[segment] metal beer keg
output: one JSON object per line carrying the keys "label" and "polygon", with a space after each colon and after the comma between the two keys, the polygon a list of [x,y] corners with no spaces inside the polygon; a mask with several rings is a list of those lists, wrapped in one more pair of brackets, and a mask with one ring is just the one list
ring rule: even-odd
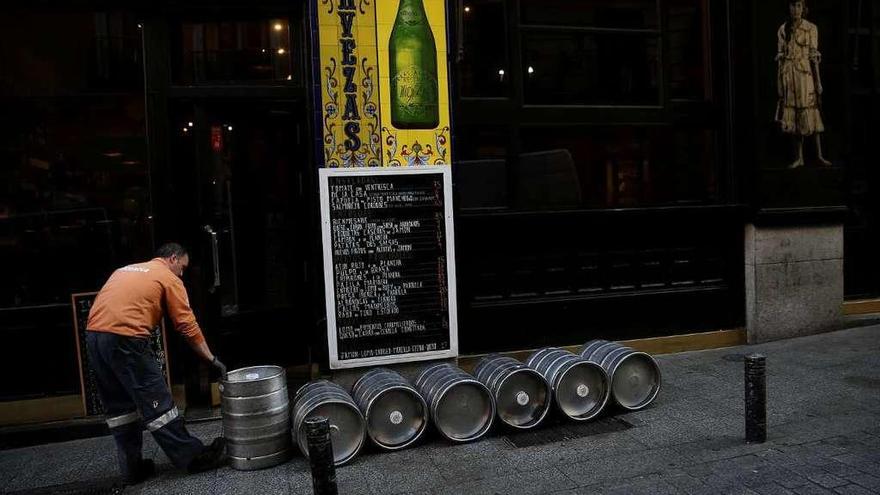
{"label": "metal beer keg", "polygon": [[661,375],[659,367],[654,359],[650,355],[616,343],[604,340],[594,340],[585,344],[578,353],[584,358],[601,365],[606,371],[610,378],[612,395],[616,403],[626,410],[634,411],[639,410],[649,405],[658,395],[661,385]]}
{"label": "metal beer keg", "polygon": [[482,358],[474,370],[474,376],[494,394],[498,418],[507,425],[520,429],[528,429],[539,425],[548,412],[551,401],[551,390],[545,378],[532,368],[513,358],[495,355]]}
{"label": "metal beer keg", "polygon": [[447,364],[437,364],[424,369],[414,384],[429,405],[430,415],[439,432],[450,441],[465,442],[478,439],[488,432],[494,420],[496,405],[491,393],[483,384],[457,367]]}
{"label": "metal beer keg", "polygon": [[562,413],[573,420],[584,421],[594,418],[603,410],[608,401],[610,390],[608,376],[602,367],[560,348],[548,347],[534,352],[525,363],[539,372],[551,387],[554,402]]}
{"label": "metal beer keg", "polygon": [[291,447],[289,403],[284,369],[276,366],[254,366],[228,372],[227,379],[220,383],[224,435],[227,440],[227,450],[232,468],[240,470],[251,470],[271,467],[286,461],[290,457]]}
{"label": "metal beer keg", "polygon": [[401,449],[415,442],[424,432],[428,423],[428,407],[423,398],[413,386],[403,376],[387,368],[375,368],[362,375],[355,383],[352,389],[352,395],[366,419],[366,431],[371,440],[380,448],[387,450]]}
{"label": "metal beer keg", "polygon": [[293,409],[293,429],[297,444],[304,456],[308,457],[307,433],[305,429],[305,419],[314,416],[323,416],[329,418],[335,465],[339,466],[346,463],[355,457],[363,445],[365,436],[365,419],[351,397],[341,386],[326,380],[317,380],[304,385],[296,392]]}

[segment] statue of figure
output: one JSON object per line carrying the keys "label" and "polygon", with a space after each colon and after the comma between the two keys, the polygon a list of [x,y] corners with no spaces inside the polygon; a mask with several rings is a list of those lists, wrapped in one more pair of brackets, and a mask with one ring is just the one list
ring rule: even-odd
{"label": "statue of figure", "polygon": [[825,131],[820,111],[823,90],[819,67],[821,55],[818,49],[818,31],[816,25],[803,18],[806,12],[805,0],[788,0],[789,20],[780,26],[777,34],[778,40],[776,60],[778,65],[777,77],[778,101],[775,119],[780,124],[782,132],[793,135],[795,160],[789,165],[789,169],[804,166],[803,146],[805,138],[812,136],[815,141],[818,162],[829,167],[830,162],[824,158],[821,145],[820,134]]}

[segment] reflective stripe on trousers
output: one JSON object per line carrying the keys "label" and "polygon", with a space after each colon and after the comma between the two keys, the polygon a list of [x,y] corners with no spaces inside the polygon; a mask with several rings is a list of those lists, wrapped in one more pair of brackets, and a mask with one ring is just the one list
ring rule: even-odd
{"label": "reflective stripe on trousers", "polygon": [[105,421],[110,429],[118,428],[125,425],[139,421],[140,417],[137,411],[132,411],[132,412],[117,416],[109,418]]}
{"label": "reflective stripe on trousers", "polygon": [[150,432],[154,432],[159,429],[165,426],[179,416],[178,408],[175,406],[168,411],[148,423],[147,423],[146,427]]}

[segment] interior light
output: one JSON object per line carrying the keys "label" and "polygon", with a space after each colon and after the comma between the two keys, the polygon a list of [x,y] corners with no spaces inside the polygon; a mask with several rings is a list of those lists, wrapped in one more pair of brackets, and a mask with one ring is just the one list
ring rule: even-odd
{"label": "interior light", "polygon": [[274,24],[274,30],[276,31],[280,31],[283,29],[283,25],[281,23],[278,23]]}
{"label": "interior light", "polygon": [[534,68],[531,66],[530,65],[527,69],[527,72],[530,74],[534,73]]}
{"label": "interior light", "polygon": [[287,78],[287,80],[292,80],[292,75],[288,75]]}
{"label": "interior light", "polygon": [[193,127],[194,123],[191,121],[189,121],[187,125],[189,127]]}
{"label": "interior light", "polygon": [[465,6],[464,8],[464,12],[469,13],[471,9],[470,8],[469,6]]}
{"label": "interior light", "polygon": [[228,131],[232,131],[233,130],[233,126],[232,125],[228,125],[227,127]]}
{"label": "interior light", "polygon": [[187,133],[189,130],[189,128],[187,127],[183,127],[182,129],[184,133]]}
{"label": "interior light", "polygon": [[499,76],[504,76],[505,72],[503,69],[499,69],[498,72]]}
{"label": "interior light", "polygon": [[285,53],[285,49],[283,48],[278,48],[277,52],[279,55],[283,55]]}

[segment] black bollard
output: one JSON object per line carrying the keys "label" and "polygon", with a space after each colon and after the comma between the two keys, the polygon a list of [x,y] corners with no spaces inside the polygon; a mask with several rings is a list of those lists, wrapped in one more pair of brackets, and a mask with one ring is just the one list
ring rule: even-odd
{"label": "black bollard", "polygon": [[766,441],[767,428],[766,421],[766,357],[759,354],[750,354],[745,357],[745,434],[747,443],[762,443]]}
{"label": "black bollard", "polygon": [[337,495],[338,491],[337,487],[333,449],[331,441],[329,420],[325,417],[315,416],[305,420],[308,448],[313,484],[314,495]]}

